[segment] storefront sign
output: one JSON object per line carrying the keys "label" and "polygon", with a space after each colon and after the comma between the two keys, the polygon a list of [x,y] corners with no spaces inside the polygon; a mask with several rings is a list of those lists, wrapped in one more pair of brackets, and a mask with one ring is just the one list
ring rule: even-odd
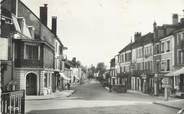
{"label": "storefront sign", "polygon": [[169,84],[169,78],[163,78],[162,80],[162,84],[167,85]]}
{"label": "storefront sign", "polygon": [[163,78],[162,81],[162,87],[165,88],[171,88],[171,86],[169,78]]}

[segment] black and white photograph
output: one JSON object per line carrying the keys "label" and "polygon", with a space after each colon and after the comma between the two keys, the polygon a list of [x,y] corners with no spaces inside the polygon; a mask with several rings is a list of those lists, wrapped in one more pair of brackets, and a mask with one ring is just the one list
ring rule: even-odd
{"label": "black and white photograph", "polygon": [[0,0],[0,97],[0,114],[184,114],[184,0]]}

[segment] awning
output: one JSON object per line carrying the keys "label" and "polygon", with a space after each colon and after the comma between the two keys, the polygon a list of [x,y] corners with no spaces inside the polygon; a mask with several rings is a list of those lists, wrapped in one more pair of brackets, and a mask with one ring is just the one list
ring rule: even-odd
{"label": "awning", "polygon": [[180,69],[169,73],[164,76],[177,76],[181,74],[184,74],[184,67]]}
{"label": "awning", "polygon": [[68,80],[70,80],[70,78],[68,78],[65,74],[61,73],[59,73],[62,78],[63,76],[63,79]]}

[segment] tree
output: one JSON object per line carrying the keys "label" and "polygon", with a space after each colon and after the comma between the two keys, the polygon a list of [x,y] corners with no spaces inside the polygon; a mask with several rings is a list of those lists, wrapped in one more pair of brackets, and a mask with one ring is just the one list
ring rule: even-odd
{"label": "tree", "polygon": [[94,74],[96,69],[93,65],[88,69],[88,78],[90,79],[94,78]]}
{"label": "tree", "polygon": [[103,62],[99,62],[97,65],[96,70],[99,74],[99,78],[103,78],[103,74],[105,73],[106,69],[106,67],[104,63]]}

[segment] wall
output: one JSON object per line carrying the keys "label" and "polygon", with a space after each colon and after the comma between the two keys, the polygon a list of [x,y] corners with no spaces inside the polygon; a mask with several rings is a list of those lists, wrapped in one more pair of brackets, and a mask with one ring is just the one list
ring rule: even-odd
{"label": "wall", "polygon": [[34,26],[35,30],[35,39],[40,39],[47,42],[54,47],[55,43],[55,35],[48,29],[50,28],[48,28],[41,23],[39,18],[27,7],[21,2],[19,2],[18,7],[18,16],[20,17],[24,17],[26,20],[26,24],[29,26]]}
{"label": "wall", "polygon": [[44,57],[43,55],[44,61],[44,67],[47,68],[52,68],[53,70],[54,66],[54,51],[49,48],[50,47],[44,46],[43,51],[44,49],[44,55],[43,53]]}
{"label": "wall", "polygon": [[[173,54],[174,50],[173,48],[174,42],[174,36],[172,35],[170,36],[169,36],[163,39],[161,39],[161,43],[164,43],[165,44],[164,49],[164,53],[161,53],[161,64],[161,68],[164,67],[165,67],[163,72],[166,72],[167,70],[167,60],[170,60],[170,70],[171,72],[174,68],[173,69],[174,65],[174,57],[173,59],[174,52]],[[170,50],[168,53],[167,50],[167,41],[170,41]],[[162,64],[164,61],[165,63],[166,64]]]}
{"label": "wall", "polygon": [[27,74],[32,73],[36,74],[37,76],[37,96],[39,94],[40,90],[40,78],[39,80],[40,76],[40,70],[38,69],[27,69],[21,68],[23,69],[17,68],[14,70],[14,79],[16,80],[17,84],[17,89],[22,90],[26,90],[26,78]]}
{"label": "wall", "polygon": [[5,86],[6,85],[11,81],[12,77],[11,78],[12,74],[11,75],[12,71],[12,66],[11,68],[12,64],[10,63],[6,63],[5,66],[3,64],[2,62],[2,65],[5,67],[4,72],[3,74],[2,72],[3,80],[3,85],[1,86]]}

